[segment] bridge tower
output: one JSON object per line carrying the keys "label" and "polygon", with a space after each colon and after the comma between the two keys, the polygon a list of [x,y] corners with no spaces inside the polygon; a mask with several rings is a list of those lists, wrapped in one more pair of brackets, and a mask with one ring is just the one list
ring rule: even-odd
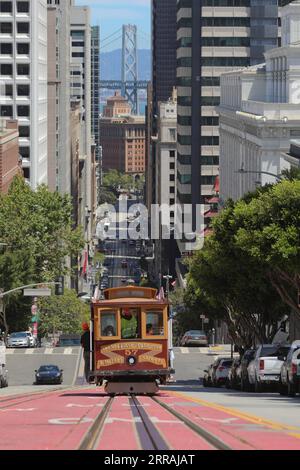
{"label": "bridge tower", "polygon": [[122,94],[128,101],[132,108],[132,112],[136,115],[139,113],[138,90],[138,66],[137,43],[137,25],[123,25],[123,32],[122,55],[122,81],[123,85]]}

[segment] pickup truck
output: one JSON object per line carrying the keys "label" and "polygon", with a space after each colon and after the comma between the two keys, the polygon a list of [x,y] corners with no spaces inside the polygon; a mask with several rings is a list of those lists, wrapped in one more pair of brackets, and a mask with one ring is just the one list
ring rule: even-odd
{"label": "pickup truck", "polygon": [[8,372],[6,368],[6,348],[3,342],[0,339],[0,388],[3,388],[8,386]]}
{"label": "pickup truck", "polygon": [[282,395],[287,395],[293,397],[296,393],[300,393],[300,340],[293,342],[288,353],[287,357],[283,357],[284,361],[281,368],[280,382],[279,393]]}
{"label": "pickup truck", "polygon": [[286,357],[290,348],[290,345],[263,344],[258,347],[254,358],[250,363],[248,367],[248,377],[250,386],[253,387],[256,393],[260,393],[266,385],[272,385],[278,387],[280,382],[280,378],[281,368],[284,361],[283,358]]}

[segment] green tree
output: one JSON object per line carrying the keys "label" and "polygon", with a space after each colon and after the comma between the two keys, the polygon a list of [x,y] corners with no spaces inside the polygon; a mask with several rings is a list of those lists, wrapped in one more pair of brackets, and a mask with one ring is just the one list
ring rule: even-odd
{"label": "green tree", "polygon": [[[35,192],[29,187],[21,177],[16,177],[10,188],[9,193],[0,195],[0,225],[1,243],[6,244],[8,248],[5,254],[0,255],[0,286],[6,291],[27,284],[45,282],[52,282],[57,276],[70,273],[66,261],[67,257],[77,258],[84,244],[82,227],[73,228],[72,211],[72,204],[70,196],[50,192],[46,186],[39,186]],[[19,311],[22,318],[26,321],[30,311],[28,301],[21,300],[22,293],[5,298],[4,311],[1,315],[5,327],[14,327]]]}
{"label": "green tree", "polygon": [[[263,211],[261,205],[256,202],[268,197],[275,187],[270,188],[246,195],[244,199],[235,204],[230,200],[225,208],[219,215],[213,223],[213,233],[205,242],[204,249],[195,254],[191,264],[188,285],[193,305],[197,305],[212,317],[221,318],[227,323],[231,336],[239,347],[249,347],[255,341],[263,342],[271,340],[277,329],[278,320],[285,314],[289,313],[287,306],[282,301],[268,276],[269,266],[264,257],[256,257],[237,242],[244,229],[244,212],[251,204],[256,204],[256,211],[251,212],[252,217]],[[265,220],[261,220],[260,227],[264,226]],[[249,234],[249,226],[245,232]]]}
{"label": "green tree", "polygon": [[52,296],[39,300],[38,306],[40,317],[39,331],[44,336],[50,336],[57,332],[61,332],[65,334],[80,334],[82,322],[89,321],[90,315],[90,307],[77,298],[77,293],[73,290],[65,289],[65,292],[63,296]]}
{"label": "green tree", "polygon": [[276,290],[285,304],[289,306],[300,317],[300,308],[298,304],[298,295],[300,288],[300,180],[293,179],[292,181],[287,180],[275,185],[267,192],[252,200],[248,204],[243,201],[238,202],[235,209],[235,238],[237,247],[249,256],[256,262],[263,266],[268,280]]}

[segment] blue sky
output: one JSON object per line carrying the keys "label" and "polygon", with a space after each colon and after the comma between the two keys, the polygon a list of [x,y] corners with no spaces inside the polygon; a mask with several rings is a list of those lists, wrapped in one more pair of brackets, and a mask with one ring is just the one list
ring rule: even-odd
{"label": "blue sky", "polygon": [[[85,5],[91,7],[92,17],[92,24],[99,25],[101,29],[101,39],[102,41],[121,28],[123,24],[137,24],[139,33],[138,36],[139,48],[150,48],[150,43],[151,27],[150,23],[151,5],[151,0],[75,0],[76,5]],[[114,41],[116,39],[122,34],[120,32],[102,43],[102,52],[104,52],[121,47],[121,39]]]}

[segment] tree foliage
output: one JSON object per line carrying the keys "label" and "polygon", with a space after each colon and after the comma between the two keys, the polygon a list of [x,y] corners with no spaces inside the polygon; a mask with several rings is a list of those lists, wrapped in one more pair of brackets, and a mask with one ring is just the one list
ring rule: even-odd
{"label": "tree foliage", "polygon": [[77,298],[77,293],[73,290],[65,289],[65,292],[63,296],[52,296],[39,300],[38,306],[40,315],[40,321],[39,330],[41,335],[46,336],[51,336],[53,333],[62,332],[66,334],[80,334],[82,322],[85,322],[89,320],[90,312],[89,306],[85,304]]}
{"label": "tree foliage", "polygon": [[[74,228],[72,218],[72,201],[68,195],[62,195],[57,192],[50,192],[46,186],[39,186],[35,192],[29,187],[21,177],[16,177],[10,188],[9,193],[0,195],[0,242],[6,245],[6,250],[0,257],[0,286],[6,291],[24,285],[33,283],[52,282],[57,276],[71,273],[66,262],[67,257],[77,258],[84,245],[82,227]],[[24,320],[29,313],[28,301],[20,301],[20,293],[5,298],[2,321],[6,327],[14,327],[19,314]],[[5,311],[9,317],[6,318]]]}
{"label": "tree foliage", "polygon": [[248,194],[235,204],[231,200],[213,223],[213,234],[206,240],[203,250],[196,253],[191,263],[185,302],[189,307],[198,309],[214,318],[221,318],[227,323],[231,336],[239,346],[249,347],[256,341],[263,342],[271,340],[275,334],[279,320],[292,309],[300,313],[297,304],[297,294],[299,286],[300,236],[300,180],[286,180],[279,184],[259,190],[252,194]]}

